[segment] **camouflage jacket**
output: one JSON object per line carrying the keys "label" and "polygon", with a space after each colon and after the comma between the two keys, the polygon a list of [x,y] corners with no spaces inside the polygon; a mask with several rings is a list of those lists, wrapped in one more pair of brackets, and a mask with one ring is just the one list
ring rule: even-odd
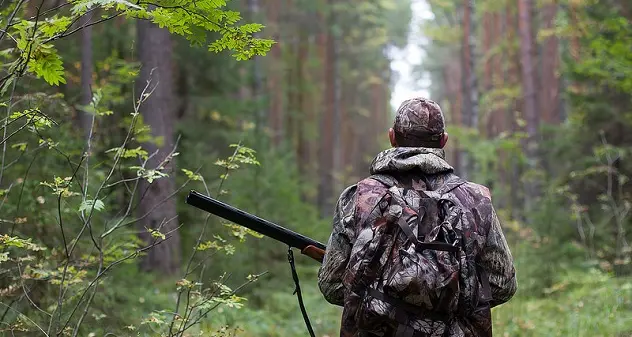
{"label": "camouflage jacket", "polygon": [[[356,330],[354,314],[357,301],[343,286],[343,274],[347,268],[352,247],[360,225],[365,221],[371,221],[376,204],[384,192],[384,187],[374,179],[367,178],[345,189],[337,202],[333,222],[333,231],[328,241],[326,254],[318,275],[319,288],[327,301],[343,307],[340,337],[360,337],[371,336]],[[489,190],[484,186],[468,182],[452,191],[465,212],[475,233],[467,238],[474,247],[476,263],[486,271],[489,277],[492,299],[489,306],[494,307],[507,301],[513,296],[517,288],[512,256],[502,231],[500,222],[492,205]],[[374,159],[370,169],[370,174],[387,174],[396,178],[400,184],[406,185],[418,190],[433,190],[442,185],[445,180],[453,174],[453,169],[444,159],[445,155],[443,150],[424,148],[392,148],[382,152]],[[461,317],[448,329],[451,337],[468,337],[491,336],[491,311],[488,306],[480,312],[476,312],[475,317]],[[382,337],[389,337],[394,334],[385,331]]]}

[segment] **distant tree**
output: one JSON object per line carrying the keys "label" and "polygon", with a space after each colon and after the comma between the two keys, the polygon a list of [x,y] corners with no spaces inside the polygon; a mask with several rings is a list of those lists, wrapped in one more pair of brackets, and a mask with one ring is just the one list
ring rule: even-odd
{"label": "distant tree", "polygon": [[[526,121],[526,125],[527,139],[525,143],[525,153],[528,159],[530,168],[534,170],[537,166],[537,136],[539,124],[539,120],[535,82],[535,66],[533,58],[533,44],[534,46],[532,23],[532,12],[533,0],[518,0],[518,7],[519,18],[518,23],[520,39],[520,61],[522,73],[522,91],[524,102],[524,113]],[[525,200],[527,204],[527,211],[538,194],[537,187],[533,179],[527,179],[525,182]]]}
{"label": "distant tree", "polygon": [[148,168],[162,167],[169,176],[160,178],[150,183],[145,180],[141,181],[138,198],[140,199],[138,209],[141,219],[138,223],[142,238],[149,243],[151,235],[145,228],[155,229],[171,237],[148,252],[141,265],[144,270],[152,270],[171,275],[176,274],[179,270],[181,251],[175,200],[169,197],[175,192],[174,165],[171,153],[174,149],[175,98],[174,93],[173,54],[173,42],[168,30],[148,21],[141,20],[137,21],[137,44],[138,58],[142,65],[136,88],[139,95],[146,86],[150,95],[140,108],[144,123],[151,128],[152,140],[142,145],[151,156],[147,162]]}
{"label": "distant tree", "polygon": [[336,41],[333,30],[335,24],[335,20],[332,0],[327,0],[328,7],[322,21],[321,29],[324,29],[321,47],[324,48],[324,90],[320,128],[319,169],[319,177],[318,204],[325,218],[331,214],[333,206],[332,199],[334,196],[333,188],[334,184],[332,172],[334,165],[333,147],[337,144],[334,143],[334,136],[336,126],[334,122],[337,108],[336,95],[336,76],[335,72],[336,56]]}

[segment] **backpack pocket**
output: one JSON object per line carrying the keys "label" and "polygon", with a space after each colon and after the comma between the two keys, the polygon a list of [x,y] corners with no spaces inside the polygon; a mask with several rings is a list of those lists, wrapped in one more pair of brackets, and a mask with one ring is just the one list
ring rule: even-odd
{"label": "backpack pocket", "polygon": [[453,253],[428,249],[421,249],[412,244],[405,249],[399,249],[397,256],[392,261],[392,265],[388,268],[386,281],[383,288],[386,294],[423,309],[435,312],[448,314],[453,312],[457,309],[459,294],[459,262]]}

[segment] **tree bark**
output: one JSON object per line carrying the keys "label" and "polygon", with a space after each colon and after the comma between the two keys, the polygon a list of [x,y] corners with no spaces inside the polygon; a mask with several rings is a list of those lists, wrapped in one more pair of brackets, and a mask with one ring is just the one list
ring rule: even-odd
{"label": "tree bark", "polygon": [[[86,26],[81,31],[81,71],[80,75],[81,79],[80,105],[86,106],[90,104],[92,100],[92,78],[93,64],[92,41],[92,26]],[[92,114],[86,111],[80,111],[79,117],[81,129],[86,140],[90,137],[90,133],[92,124]],[[80,26],[85,26],[90,20],[92,16],[90,12],[81,18],[79,22]]]}
{"label": "tree bark", "polygon": [[[153,137],[162,137],[162,142],[157,143],[149,142],[142,145],[149,154],[157,153],[148,160],[147,168],[154,169],[160,165],[174,148],[174,130],[175,104],[173,77],[172,42],[169,30],[158,27],[149,21],[139,20],[137,24],[138,54],[142,66],[136,90],[139,94],[151,79],[149,87],[153,92],[149,98],[142,104],[140,110],[144,123],[150,127]],[[140,199],[138,208],[140,216],[144,216],[143,220],[139,221],[140,236],[147,245],[155,240],[144,228],[158,229],[162,233],[167,235],[168,239],[149,250],[146,257],[141,261],[141,269],[149,271],[155,271],[165,275],[175,275],[179,270],[181,253],[180,248],[180,238],[177,230],[178,222],[175,199],[169,197],[175,190],[174,170],[175,166],[173,160],[164,165],[164,172],[170,176],[157,179],[150,184],[144,179],[139,186]]]}
{"label": "tree bark", "polygon": [[[483,16],[482,23],[483,37],[482,48],[484,52],[489,52],[492,48],[495,42],[494,38],[495,28],[495,13],[484,13]],[[483,88],[489,95],[494,89],[493,79],[495,70],[492,66],[497,58],[494,56],[485,58],[483,66],[484,70],[483,83]],[[489,139],[495,136],[494,126],[495,116],[496,110],[488,107],[484,107],[483,110],[487,111],[487,116],[485,125],[486,127],[485,133]]]}
{"label": "tree bark", "polygon": [[[452,125],[458,127],[463,126],[461,110],[462,104],[462,83],[461,79],[462,73],[462,67],[457,58],[447,61],[444,67],[444,80],[446,84],[446,96],[449,103],[448,107],[442,107],[447,111],[451,111],[449,118],[448,125]],[[460,142],[456,139],[454,139],[450,141],[451,145],[450,148],[452,155],[453,153],[452,164],[457,174],[463,175],[462,152],[460,148]]]}
{"label": "tree bark", "polygon": [[[474,130],[478,128],[478,82],[475,70],[475,45],[476,37],[474,23],[474,0],[463,0],[463,24],[464,28],[462,45],[463,61],[463,72],[462,76],[463,86],[463,99],[462,114],[465,126]],[[474,172],[474,162],[472,158],[466,154],[463,155],[464,167],[464,178],[466,178]]]}
{"label": "tree bark", "polygon": [[321,116],[320,127],[319,168],[319,179],[318,202],[323,217],[328,217],[332,214],[333,208],[333,179],[332,172],[334,161],[333,151],[334,139],[334,130],[336,91],[335,93],[336,85],[335,62],[336,62],[335,39],[330,28],[335,23],[332,8],[333,0],[327,0],[327,15],[321,27],[324,31],[324,49],[325,47],[324,68],[325,75],[324,83],[325,91],[323,96],[324,100],[322,105],[323,111]]}
{"label": "tree bark", "polygon": [[[540,87],[540,102],[543,122],[550,124],[558,124],[562,121],[559,111],[559,92],[560,88],[559,79],[557,72],[559,68],[558,38],[554,35],[547,38],[543,43],[542,73]],[[549,30],[554,29],[554,22],[557,11],[557,3],[546,4],[543,10],[543,29]]]}
{"label": "tree bark", "polygon": [[[512,47],[513,41],[516,37],[517,16],[514,10],[511,6],[507,6],[505,13],[505,17],[503,30],[506,32],[507,52],[505,59],[507,65],[506,78],[507,86],[516,86],[520,85],[520,56],[517,50]],[[523,209],[522,196],[519,190],[520,177],[521,173],[520,167],[516,157],[512,156],[510,163],[510,193],[509,204],[512,219],[519,219]],[[521,131],[517,123],[517,119],[521,117],[518,110],[521,108],[523,99],[517,98],[510,102],[505,112],[507,119],[506,129],[513,134],[519,131]]]}
{"label": "tree bark", "polygon": [[309,108],[306,97],[307,95],[308,72],[306,68],[307,62],[309,57],[308,52],[309,45],[307,39],[307,35],[302,28],[298,27],[299,31],[298,38],[298,53],[295,66],[297,70],[298,89],[297,98],[298,119],[297,124],[297,134],[298,138],[297,151],[298,166],[301,177],[305,177],[308,171],[308,165],[310,161],[310,156],[308,142],[305,125],[309,120],[308,116],[309,112]]}
{"label": "tree bark", "polygon": [[[525,143],[525,151],[528,161],[528,168],[532,170],[537,168],[537,137],[539,120],[538,116],[535,84],[535,80],[534,64],[532,56],[533,37],[532,32],[532,19],[531,14],[532,0],[518,0],[520,45],[520,60],[522,68],[522,86],[524,102],[524,111],[526,122],[527,139]],[[531,209],[531,205],[538,194],[536,183],[528,178],[525,182],[525,199],[527,212]]]}
{"label": "tree bark", "polygon": [[272,39],[277,42],[271,48],[268,63],[267,85],[269,101],[268,128],[269,127],[271,134],[272,145],[277,148],[281,143],[283,139],[283,92],[282,88],[283,70],[283,60],[281,47],[280,18],[279,14],[283,7],[280,0],[270,0],[265,5],[269,25],[272,32]]}

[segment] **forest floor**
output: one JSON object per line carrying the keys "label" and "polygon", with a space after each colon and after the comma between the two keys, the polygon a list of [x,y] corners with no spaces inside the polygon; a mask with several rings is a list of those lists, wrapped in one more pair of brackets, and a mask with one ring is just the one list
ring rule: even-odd
{"label": "forest floor", "polygon": [[[544,289],[538,285],[543,281],[531,270],[543,262],[529,253],[534,251],[520,245],[515,248],[516,264],[519,290],[510,302],[493,309],[494,325],[494,336],[511,337],[529,337],[533,336],[616,337],[632,336],[632,278],[618,278],[581,264],[577,265],[567,264],[560,267],[555,274],[551,286]],[[255,336],[283,337],[294,336],[309,336],[301,314],[296,296],[292,294],[293,286],[290,278],[286,291],[266,293],[263,304],[257,309],[246,306],[238,310],[226,311],[212,319],[213,324],[229,323],[233,326],[238,326],[243,330],[238,336],[250,337]],[[305,305],[316,335],[322,337],[339,335],[338,329],[340,321],[341,309],[326,302],[317,288],[317,267],[310,266],[298,269]]]}
{"label": "forest floor", "polygon": [[[527,250],[516,247],[516,264],[519,290],[509,302],[493,309],[494,336],[508,337],[563,336],[586,337],[632,337],[632,278],[618,278],[581,264],[566,264],[555,271],[551,286],[545,288],[541,287],[544,278],[532,270],[541,271],[544,261],[524,252]],[[202,324],[217,329],[223,326],[239,327],[238,337],[282,337],[309,336],[300,311],[288,265],[282,262],[272,266],[271,279],[264,279],[250,286],[250,294],[244,294],[248,299],[242,308],[219,307]],[[171,283],[157,283],[146,274],[126,278],[126,283],[110,289],[109,303],[100,303],[104,307],[114,307],[123,309],[107,319],[116,320],[116,325],[160,307],[167,309],[172,307],[175,294],[163,290],[172,290]],[[341,308],[331,305],[324,300],[317,287],[317,277],[318,267],[311,263],[297,266],[305,306],[315,333],[319,337],[331,337],[339,335]],[[130,290],[123,293],[116,290],[122,287]],[[131,271],[121,270],[123,274]]]}
{"label": "forest floor", "polygon": [[[593,274],[588,277],[579,278],[574,275],[569,275],[567,280],[563,281],[545,298],[530,298],[525,294],[518,293],[510,302],[494,309],[494,336],[513,337],[541,336],[612,337],[632,336],[632,279],[617,279],[601,274]],[[244,331],[237,336],[268,336],[273,337],[304,336],[308,335],[296,298],[291,292],[271,293],[265,307],[255,310],[246,307],[242,309],[228,312],[215,322],[230,323],[239,326]],[[317,336],[337,336],[341,310],[325,302],[319,292],[314,280],[303,277],[302,286],[305,303],[312,325]]]}

